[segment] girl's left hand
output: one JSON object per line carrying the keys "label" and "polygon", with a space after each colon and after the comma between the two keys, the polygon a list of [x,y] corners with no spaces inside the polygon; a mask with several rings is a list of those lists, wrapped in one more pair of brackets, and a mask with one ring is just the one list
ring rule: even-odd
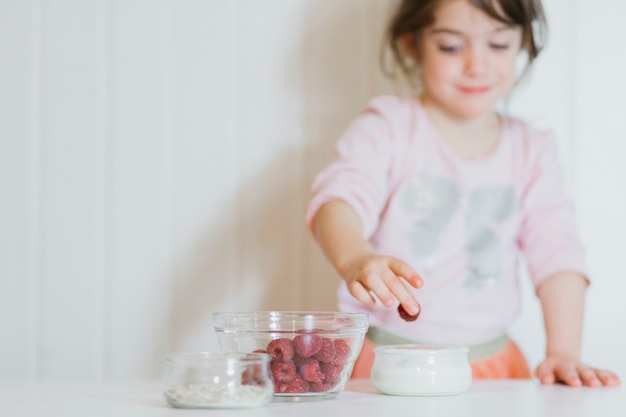
{"label": "girl's left hand", "polygon": [[575,360],[556,356],[548,356],[536,369],[535,374],[542,384],[547,384],[562,383],[573,387],[588,386],[592,387],[607,386],[617,386],[621,385],[621,381],[617,375],[611,371],[594,368]]}

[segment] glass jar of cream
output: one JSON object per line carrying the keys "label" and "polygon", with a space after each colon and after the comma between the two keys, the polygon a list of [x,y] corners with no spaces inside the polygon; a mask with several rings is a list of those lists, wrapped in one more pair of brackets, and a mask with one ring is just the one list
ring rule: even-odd
{"label": "glass jar of cream", "polygon": [[462,393],[470,387],[472,379],[472,372],[468,358],[469,349],[465,347],[430,346],[426,345],[403,344],[401,345],[384,345],[374,348],[375,358],[371,373],[371,380],[374,386],[383,394],[412,396],[451,395]]}

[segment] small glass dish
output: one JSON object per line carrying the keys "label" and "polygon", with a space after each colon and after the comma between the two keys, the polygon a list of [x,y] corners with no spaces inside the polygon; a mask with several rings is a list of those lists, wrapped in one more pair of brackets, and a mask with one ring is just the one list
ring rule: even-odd
{"label": "small glass dish", "polygon": [[368,326],[368,315],[363,313],[284,311],[269,311],[265,312],[221,312],[213,314],[213,322],[221,349],[226,351],[261,352],[271,354],[270,373],[274,386],[274,401],[296,402],[335,398],[343,389],[350,376],[356,359],[360,352]]}
{"label": "small glass dish", "polygon": [[472,380],[472,372],[468,357],[469,348],[465,347],[434,346],[411,344],[403,344],[399,345],[384,345],[374,348],[375,358],[371,373],[371,380],[373,384],[381,393],[390,395],[417,396],[454,395],[464,392],[470,387]]}
{"label": "small glass dish", "polygon": [[165,369],[163,377],[165,399],[172,406],[178,408],[242,408],[257,407],[265,404],[271,400],[273,392],[273,385],[269,375],[269,369],[270,355],[261,353],[221,352],[200,352],[196,353],[176,353],[168,354],[165,359]]}

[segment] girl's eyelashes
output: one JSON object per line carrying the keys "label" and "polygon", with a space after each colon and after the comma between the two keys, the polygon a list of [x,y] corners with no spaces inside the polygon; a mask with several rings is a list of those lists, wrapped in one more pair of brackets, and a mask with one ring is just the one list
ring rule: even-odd
{"label": "girl's eyelashes", "polygon": [[489,46],[491,49],[498,50],[505,50],[509,49],[510,45],[507,43],[490,43]]}
{"label": "girl's eyelashes", "polygon": [[[454,54],[463,50],[463,46],[457,45],[438,45],[439,51],[449,54]],[[489,43],[488,45],[490,49],[497,51],[504,51],[510,48],[510,43]]]}
{"label": "girl's eyelashes", "polygon": [[455,53],[460,51],[461,50],[461,46],[449,45],[439,45],[438,48],[441,52],[448,53]]}

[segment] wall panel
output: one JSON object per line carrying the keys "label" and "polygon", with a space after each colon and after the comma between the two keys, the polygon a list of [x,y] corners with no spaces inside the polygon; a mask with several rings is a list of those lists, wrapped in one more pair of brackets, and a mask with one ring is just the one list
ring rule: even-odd
{"label": "wall panel", "polygon": [[168,273],[171,239],[170,196],[169,177],[171,173],[171,45],[170,3],[166,1],[137,0],[112,2],[110,10],[110,104],[111,188],[110,296],[108,308],[110,316],[110,375],[116,377],[151,374],[162,365],[163,352],[167,349],[170,296],[170,277]]}
{"label": "wall panel", "polygon": [[[42,186],[41,194],[42,230],[41,333],[42,376],[88,376],[93,374],[94,355],[91,329],[94,325],[93,299],[96,213],[96,169],[99,165],[95,137],[96,99],[96,51],[93,47],[96,39],[96,16],[93,2],[77,3],[70,0],[46,4],[42,7],[41,116],[41,154]],[[78,329],[72,333],[67,329]]]}
{"label": "wall panel", "polygon": [[238,119],[237,79],[239,34],[237,29],[239,7],[237,2],[229,2],[196,0],[177,2],[172,5],[173,54],[172,58],[173,92],[172,179],[172,226],[173,262],[171,266],[172,286],[172,309],[170,319],[170,348],[176,350],[202,350],[217,349],[217,343],[214,339],[210,315],[212,311],[232,308],[230,299],[223,295],[237,293],[237,281],[233,278],[239,276],[241,267],[237,253],[239,239],[238,204]]}
{"label": "wall panel", "polygon": [[0,189],[2,193],[0,204],[0,277],[4,290],[0,292],[0,327],[3,331],[0,359],[0,375],[13,376],[36,375],[40,362],[38,357],[39,335],[39,238],[39,201],[38,197],[40,173],[39,164],[40,147],[38,99],[40,90],[39,86],[40,14],[38,1],[25,2],[0,2],[0,56],[4,59],[0,69],[0,147]]}

